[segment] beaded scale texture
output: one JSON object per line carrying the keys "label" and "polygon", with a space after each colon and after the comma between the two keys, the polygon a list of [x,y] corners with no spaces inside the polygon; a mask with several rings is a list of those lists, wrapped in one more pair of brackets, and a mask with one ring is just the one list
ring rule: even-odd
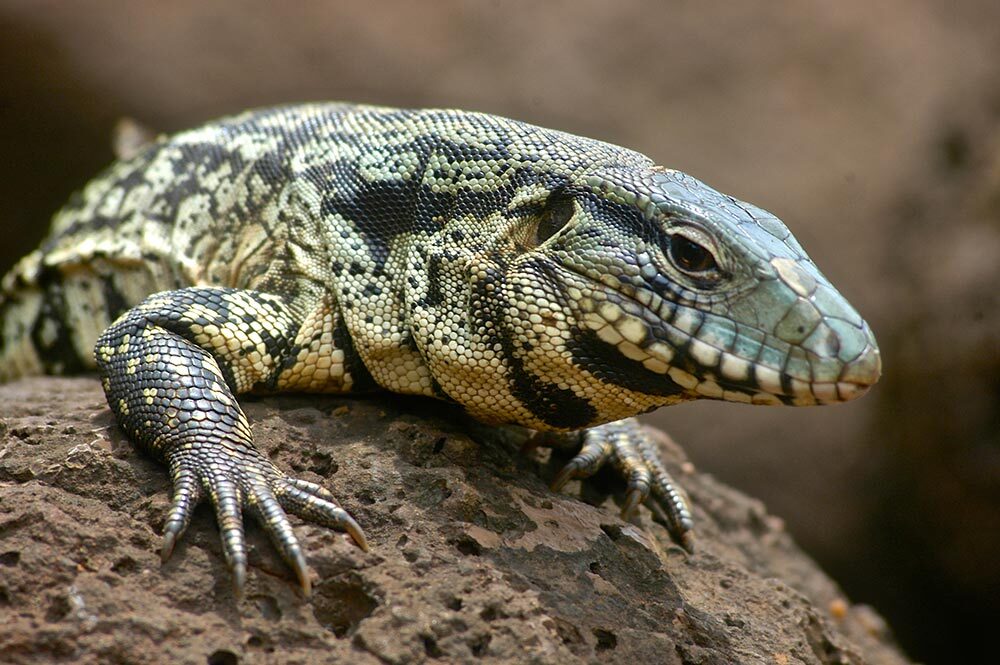
{"label": "beaded scale texture", "polygon": [[312,104],[253,111],[156,141],[92,181],[55,216],[49,237],[4,278],[0,307],[0,379],[97,369],[117,421],[132,440],[169,466],[175,498],[165,526],[164,558],[168,557],[200,500],[212,501],[238,592],[246,579],[245,511],[262,524],[308,593],[310,586],[305,559],[285,512],[345,531],[367,549],[362,529],[323,486],[287,476],[258,451],[235,395],[249,391],[366,392],[380,389],[453,401],[480,421],[564,434],[581,443],[580,451],[552,483],[555,489],[611,463],[628,482],[623,515],[645,502],[689,548],[692,520],[686,501],[633,416],[683,401],[706,398],[758,404],[821,404],[852,400],[877,381],[882,367],[876,342],[866,323],[821,274],[777,217],[625,148],[490,115],[452,110],[403,110],[342,104]]}

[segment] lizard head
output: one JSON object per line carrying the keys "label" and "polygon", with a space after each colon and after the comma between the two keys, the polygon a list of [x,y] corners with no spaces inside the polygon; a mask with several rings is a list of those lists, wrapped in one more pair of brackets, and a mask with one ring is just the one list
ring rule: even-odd
{"label": "lizard head", "polygon": [[707,398],[749,403],[807,405],[841,402],[857,398],[878,380],[881,370],[879,350],[869,326],[818,270],[783,223],[770,213],[720,193],[684,173],[653,167],[646,169],[606,170],[553,190],[535,224],[534,268],[538,281],[558,281],[575,327],[562,353],[576,369],[622,388],[623,400],[649,395],[651,407],[690,399]]}

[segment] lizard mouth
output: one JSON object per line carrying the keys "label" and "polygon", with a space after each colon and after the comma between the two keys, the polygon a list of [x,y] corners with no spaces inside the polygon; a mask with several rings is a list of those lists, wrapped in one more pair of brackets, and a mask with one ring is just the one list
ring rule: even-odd
{"label": "lizard mouth", "polygon": [[[775,405],[807,405],[841,403],[860,397],[877,381],[882,369],[879,353],[868,331],[869,342],[856,358],[846,362],[836,357],[823,357],[760,330],[716,314],[666,300],[649,290],[637,288],[632,295],[581,274],[591,285],[591,290],[574,298],[581,313],[580,323],[605,343],[613,346],[626,358],[641,365],[645,370],[667,377],[690,396],[754,404]],[[795,373],[788,368],[794,358],[800,369]]]}

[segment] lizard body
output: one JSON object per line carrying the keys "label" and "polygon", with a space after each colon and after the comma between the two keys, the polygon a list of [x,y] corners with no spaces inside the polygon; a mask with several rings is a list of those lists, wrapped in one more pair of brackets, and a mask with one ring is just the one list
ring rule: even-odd
{"label": "lizard body", "polygon": [[111,409],[130,438],[169,466],[175,497],[165,528],[166,557],[203,497],[214,504],[237,589],[245,579],[244,509],[262,523],[308,590],[305,561],[284,511],[348,531],[364,547],[363,531],[323,487],[286,476],[258,452],[235,395],[251,390],[347,393],[381,389],[454,401],[482,421],[554,432],[582,432],[582,449],[552,484],[590,475],[608,460],[629,480],[625,514],[643,501],[662,514],[675,537],[687,543],[692,522],[685,500],[631,416],[698,397],[762,404],[838,403],[861,395],[881,373],[878,348],[867,324],[824,278],[779,219],[631,150],[490,115],[449,110],[402,110],[339,104],[314,104],[253,111],[154,142],[92,181],[55,216],[49,237],[4,278],[0,307],[0,378],[98,368]]}

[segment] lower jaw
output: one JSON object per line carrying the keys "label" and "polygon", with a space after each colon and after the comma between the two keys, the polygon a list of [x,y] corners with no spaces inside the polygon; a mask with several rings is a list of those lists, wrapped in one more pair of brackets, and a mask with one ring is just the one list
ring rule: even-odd
{"label": "lower jaw", "polygon": [[689,399],[712,399],[757,405],[778,406],[805,406],[839,404],[864,396],[871,386],[840,381],[818,382],[809,382],[798,380],[792,382],[794,392],[771,391],[746,384],[737,384],[715,378],[698,379],[693,375],[678,368],[672,368],[666,373],[677,382],[682,384]]}

